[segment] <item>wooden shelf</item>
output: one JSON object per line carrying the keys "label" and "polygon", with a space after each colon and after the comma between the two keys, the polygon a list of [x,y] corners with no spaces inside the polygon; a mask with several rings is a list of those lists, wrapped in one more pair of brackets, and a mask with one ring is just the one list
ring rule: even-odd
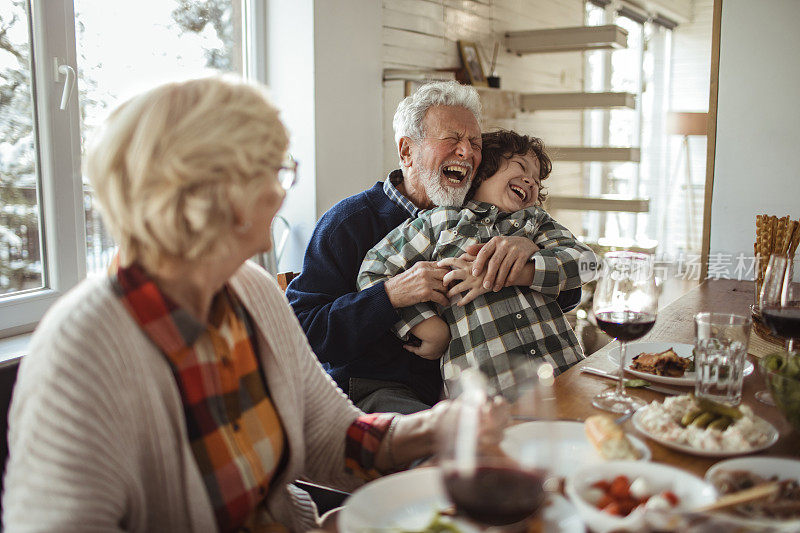
{"label": "wooden shelf", "polygon": [[519,104],[522,111],[549,110],[584,109],[613,108],[628,108],[635,109],[635,95],[627,92],[586,92],[582,93],[529,93],[520,95]]}
{"label": "wooden shelf", "polygon": [[520,111],[520,95],[518,92],[486,87],[479,87],[475,87],[480,96],[483,112],[482,114],[485,120],[500,119],[514,119]]}
{"label": "wooden shelf", "polygon": [[546,201],[547,207],[549,209],[592,211],[621,212],[644,213],[649,211],[649,198],[635,198],[616,195],[604,195],[595,197],[563,196],[550,195]]}
{"label": "wooden shelf", "polygon": [[640,149],[631,147],[550,147],[548,151],[553,159],[561,161],[592,162],[640,162]]}
{"label": "wooden shelf", "polygon": [[519,54],[544,53],[627,48],[627,30],[615,25],[606,25],[604,26],[583,26],[552,29],[519,31],[506,33],[505,38],[506,47],[509,52]]}
{"label": "wooden shelf", "polygon": [[421,82],[440,81],[447,81],[456,79],[456,68],[450,69],[413,69],[391,68],[383,68],[383,81],[417,81]]}

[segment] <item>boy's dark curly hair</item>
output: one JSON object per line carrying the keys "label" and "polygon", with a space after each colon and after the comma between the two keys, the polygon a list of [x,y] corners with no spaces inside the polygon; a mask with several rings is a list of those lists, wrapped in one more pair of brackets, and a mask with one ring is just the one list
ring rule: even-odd
{"label": "boy's dark curly hair", "polygon": [[548,194],[543,190],[541,183],[549,176],[552,169],[552,163],[550,158],[546,153],[543,141],[539,138],[520,134],[509,130],[499,130],[482,134],[482,157],[481,162],[466,198],[468,200],[472,199],[478,186],[485,180],[494,175],[500,167],[503,159],[507,160],[516,155],[523,155],[532,154],[538,161],[540,166],[538,202],[541,206]]}

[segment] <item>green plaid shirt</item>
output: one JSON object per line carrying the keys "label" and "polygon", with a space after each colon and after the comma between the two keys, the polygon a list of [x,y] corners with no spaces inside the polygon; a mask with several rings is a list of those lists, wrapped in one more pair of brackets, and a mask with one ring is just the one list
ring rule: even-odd
{"label": "green plaid shirt", "polygon": [[518,355],[525,355],[527,360],[550,363],[558,374],[584,358],[582,348],[555,299],[560,291],[578,287],[591,278],[594,272],[580,271],[579,260],[595,259],[592,251],[538,206],[511,213],[504,213],[489,203],[469,202],[463,209],[442,206],[422,213],[399,226],[367,253],[358,276],[358,287],[362,290],[408,269],[418,261],[433,261],[460,256],[469,245],[486,242],[497,235],[528,237],[541,248],[534,256],[535,272],[531,287],[514,286],[482,295],[463,307],[452,305],[446,308],[427,302],[398,310],[401,320],[394,326],[399,338],[407,339],[411,328],[431,316],[439,315],[449,324],[452,342],[441,360],[443,376],[446,380],[468,366],[480,368],[489,378],[491,388],[498,393],[512,391],[515,385],[512,361]]}

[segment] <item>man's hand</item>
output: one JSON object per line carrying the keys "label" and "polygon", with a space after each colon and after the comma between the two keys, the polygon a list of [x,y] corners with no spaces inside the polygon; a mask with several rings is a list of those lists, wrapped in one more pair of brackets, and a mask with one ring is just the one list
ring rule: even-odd
{"label": "man's hand", "polygon": [[484,244],[470,245],[465,253],[476,256],[473,266],[472,275],[477,277],[483,275],[483,288],[498,291],[506,285],[508,280],[520,275],[524,267],[534,252],[541,248],[526,237],[512,236],[496,236]]}
{"label": "man's hand", "polygon": [[448,269],[437,267],[435,262],[416,262],[409,270],[390,278],[385,282],[384,287],[391,303],[394,308],[401,308],[410,306],[418,303],[431,301],[446,307],[450,304],[445,294],[447,289],[442,281]]}
{"label": "man's hand", "polygon": [[443,280],[445,285],[449,288],[447,296],[451,298],[466,292],[457,303],[458,306],[463,306],[472,301],[477,297],[488,292],[483,286],[484,276],[473,276],[472,273],[475,256],[464,254],[457,258],[445,258],[437,263],[438,267],[443,267],[451,269],[445,276]]}

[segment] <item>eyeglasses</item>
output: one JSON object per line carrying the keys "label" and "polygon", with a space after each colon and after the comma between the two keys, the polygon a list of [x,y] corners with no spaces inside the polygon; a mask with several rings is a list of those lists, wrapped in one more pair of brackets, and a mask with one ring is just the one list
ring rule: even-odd
{"label": "eyeglasses", "polygon": [[297,175],[298,163],[291,155],[287,153],[282,164],[278,169],[277,176],[279,182],[283,189],[287,191],[297,182]]}

